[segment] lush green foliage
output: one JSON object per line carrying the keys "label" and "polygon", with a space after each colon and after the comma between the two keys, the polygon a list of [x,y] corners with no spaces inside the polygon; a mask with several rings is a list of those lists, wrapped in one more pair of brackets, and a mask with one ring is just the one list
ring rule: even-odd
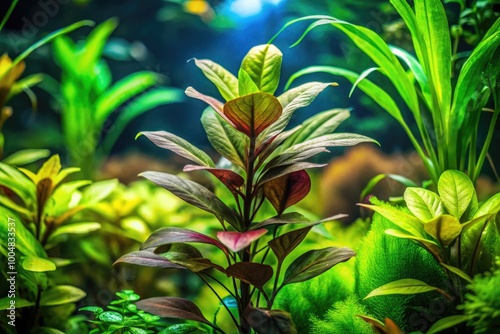
{"label": "lush green foliage", "polygon": [[[212,146],[226,159],[232,163],[228,168],[219,168],[206,153],[174,134],[162,131],[141,133],[158,146],[170,150],[196,164],[184,166],[184,171],[206,170],[222,183],[233,195],[232,207],[222,201],[211,191],[198,183],[169,174],[156,172],[145,172],[140,174],[192,205],[213,214],[220,222],[223,229],[216,233],[218,239],[189,229],[169,227],[158,229],[142,245],[140,251],[130,253],[120,258],[116,263],[129,263],[162,268],[188,269],[197,274],[209,287],[213,282],[223,286],[237,306],[237,316],[233,315],[221,296],[217,295],[231,316],[235,326],[240,333],[249,333],[252,329],[257,333],[285,332],[297,333],[288,313],[272,308],[277,294],[285,285],[306,281],[319,275],[340,262],[346,261],[354,255],[351,249],[332,247],[309,251],[296,258],[288,267],[280,283],[280,275],[285,258],[302,242],[312,228],[321,222],[311,222],[298,213],[283,212],[308,194],[310,187],[310,179],[305,169],[323,166],[306,160],[332,146],[344,146],[373,141],[367,137],[351,134],[330,134],[348,115],[346,110],[326,111],[310,118],[299,127],[284,132],[295,109],[309,105],[319,93],[332,84],[313,82],[291,89],[277,98],[273,95],[278,86],[282,59],[282,53],[272,44],[253,47],[243,60],[237,78],[213,61],[196,59],[195,63],[216,86],[226,102],[222,102],[188,87],[186,95],[206,101],[212,108],[204,111],[202,122]],[[138,302],[139,307],[158,315],[198,321],[219,332],[225,332],[214,322],[208,321],[192,301],[176,297],[157,297]],[[207,244],[217,247],[224,255],[227,264],[214,263],[188,242]],[[271,203],[278,215],[258,223],[254,220],[266,198]],[[276,269],[265,263],[271,251],[276,258]],[[273,238],[266,243],[258,245],[271,230]],[[292,231],[287,229],[294,224],[301,224],[306,226]]]}
{"label": "lush green foliage", "polygon": [[[54,92],[56,99],[60,102],[63,134],[67,148],[74,164],[81,166],[85,175],[92,175],[96,167],[94,159],[96,155],[108,154],[119,135],[127,124],[136,117],[149,110],[163,104],[178,102],[182,99],[181,90],[159,86],[162,78],[156,73],[149,71],[143,71],[134,73],[113,84],[110,69],[106,63],[101,57],[107,39],[116,28],[118,23],[116,19],[109,19],[96,27],[89,35],[84,43],[75,43],[68,37],[62,36],[55,40],[53,49],[55,58],[62,70],[60,91]],[[108,118],[114,111],[123,106],[118,118],[112,123]],[[102,143],[97,146],[102,137]]]}
{"label": "lush green foliage", "polygon": [[[299,41],[310,31],[319,26],[330,25],[340,30],[356,44],[376,65],[359,74],[342,68],[327,66],[320,66],[307,68],[297,73],[290,79],[289,84],[296,78],[308,73],[325,72],[345,77],[365,93],[390,114],[405,130],[428,170],[435,185],[441,173],[448,169],[458,169],[466,172],[474,182],[478,177],[490,146],[496,122],[500,113],[499,59],[500,29],[500,17],[491,27],[463,64],[458,73],[452,72],[452,65],[456,56],[452,51],[452,42],[445,10],[441,0],[416,0],[414,9],[404,0],[391,0],[410,32],[416,57],[404,50],[387,44],[378,34],[367,28],[326,16],[311,16],[291,21],[285,27],[303,20],[316,20],[305,32]],[[418,129],[418,134],[412,131],[395,99],[376,83],[366,78],[375,71],[386,77],[393,85],[405,105],[409,110]],[[489,129],[479,154],[477,153],[478,125],[484,110],[492,113]],[[491,96],[495,109],[484,109]]]}

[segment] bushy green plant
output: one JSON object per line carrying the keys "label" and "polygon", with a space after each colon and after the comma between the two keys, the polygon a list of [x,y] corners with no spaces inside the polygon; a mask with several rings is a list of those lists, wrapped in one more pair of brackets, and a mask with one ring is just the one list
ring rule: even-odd
{"label": "bushy green plant", "polygon": [[[174,134],[162,131],[141,133],[158,146],[170,150],[195,163],[184,167],[184,171],[207,170],[229,190],[233,198],[232,203],[223,201],[207,188],[197,183],[171,174],[156,172],[145,172],[141,175],[171,192],[188,203],[214,215],[222,225],[216,238],[185,228],[165,227],[156,231],[141,245],[141,250],[124,255],[116,262],[163,268],[187,269],[195,273],[209,286],[225,289],[224,295],[216,294],[232,319],[234,329],[241,333],[297,333],[288,313],[272,308],[278,292],[286,285],[306,281],[319,275],[335,265],[352,257],[355,253],[347,248],[329,247],[308,251],[295,259],[287,268],[280,284],[280,276],[285,258],[303,241],[312,227],[320,222],[310,222],[303,215],[285,210],[306,196],[310,188],[310,179],[305,169],[323,166],[306,160],[322,152],[326,152],[326,147],[352,145],[373,140],[363,136],[351,134],[330,134],[348,115],[348,110],[332,110],[317,114],[292,130],[284,131],[296,109],[310,104],[318,94],[332,83],[311,82],[292,89],[277,97],[273,95],[279,84],[282,54],[273,44],[253,47],[244,58],[237,77],[219,65],[209,60],[194,60],[196,64],[217,87],[226,103],[203,94],[190,87],[186,90],[186,95],[206,101],[213,108],[205,110],[201,120],[211,144],[231,164],[225,168],[218,167],[206,153]],[[160,316],[195,320],[218,332],[225,332],[216,322],[207,320],[193,302],[179,297],[156,297],[137,302],[138,307]],[[199,249],[189,244],[194,242],[215,246],[224,255],[226,263],[215,263],[204,257]],[[278,214],[261,222],[255,222],[262,205],[267,199]],[[275,256],[276,269],[269,265],[271,251]],[[295,224],[306,224],[302,228],[289,230]],[[228,305],[232,299],[234,314]]]}
{"label": "bushy green plant", "polygon": [[[358,46],[359,50],[368,56],[377,65],[364,71],[360,74],[343,68],[328,66],[319,66],[307,68],[290,77],[289,83],[307,73],[325,72],[345,77],[360,89],[391,115],[402,126],[425,165],[434,184],[445,170],[456,169],[463,171],[475,182],[480,173],[491,143],[500,111],[500,49],[500,17],[493,23],[456,73],[452,66],[457,56],[455,47],[452,51],[452,39],[459,35],[450,33],[449,25],[444,6],[441,0],[416,0],[414,10],[406,0],[390,0],[410,31],[416,57],[407,51],[397,47],[388,45],[379,34],[370,29],[331,17],[321,15],[305,17],[289,22],[285,27],[303,20],[316,20],[307,29],[297,43],[301,41],[308,32],[319,26],[330,25],[340,30]],[[382,87],[366,78],[373,72],[378,72],[392,83],[397,93],[411,114],[418,131],[414,133],[395,97],[390,96]],[[485,110],[491,115],[488,130],[481,147],[479,141],[479,121]],[[494,108],[485,108],[490,99],[493,99]]]}
{"label": "bushy green plant", "polygon": [[[80,166],[86,177],[92,176],[97,166],[95,159],[107,155],[123,130],[128,123],[139,115],[160,105],[178,102],[182,99],[182,92],[176,88],[160,87],[161,77],[156,73],[149,71],[142,71],[131,74],[113,84],[110,69],[102,57],[102,53],[107,40],[118,24],[117,20],[113,18],[98,25],[88,36],[86,40],[75,43],[68,37],[62,36],[55,40],[53,44],[54,57],[62,70],[60,88],[60,92],[55,94],[57,99],[60,103],[62,123],[62,129],[67,149],[74,164]],[[112,124],[108,117],[123,105],[118,118]]]}

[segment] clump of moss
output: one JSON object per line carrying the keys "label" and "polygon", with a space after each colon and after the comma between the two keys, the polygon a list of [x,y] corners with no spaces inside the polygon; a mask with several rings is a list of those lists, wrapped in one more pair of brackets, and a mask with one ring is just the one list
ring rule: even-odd
{"label": "clump of moss", "polygon": [[[466,294],[466,299],[463,305],[458,306],[458,308],[464,310],[465,315],[469,318],[467,325],[474,328],[474,333],[492,333],[500,331],[500,268],[497,268],[492,274],[487,272],[483,275],[476,275],[472,283],[467,287],[471,292]],[[500,267],[500,258],[497,258],[497,267]]]}
{"label": "clump of moss", "polygon": [[344,334],[348,333],[357,334],[371,334],[373,331],[370,325],[359,317],[356,315],[362,315],[369,316],[368,312],[365,306],[363,306],[355,296],[351,296],[346,299],[347,300],[336,302],[333,306],[325,315],[323,319],[321,319],[314,317],[311,320],[311,329],[310,333],[321,334]]}

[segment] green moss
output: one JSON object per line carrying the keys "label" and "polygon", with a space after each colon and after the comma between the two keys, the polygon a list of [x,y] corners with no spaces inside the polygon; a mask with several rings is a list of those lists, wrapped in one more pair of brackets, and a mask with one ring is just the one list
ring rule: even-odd
{"label": "green moss", "polygon": [[[388,235],[383,232],[387,229],[398,229],[397,226],[380,215],[376,213],[373,218],[371,230],[364,239],[358,251],[356,262],[356,284],[355,291],[359,297],[363,298],[376,288],[393,281],[405,278],[411,278],[421,280],[433,286],[445,288],[446,275],[431,254],[411,240],[403,239]],[[368,309],[377,319],[382,320],[387,317],[391,319],[404,330],[425,330],[438,318],[445,316],[453,307],[450,303],[442,301],[441,296],[436,291],[415,295],[393,295],[372,297],[364,301]],[[388,205],[381,203],[376,203],[380,205]]]}
{"label": "green moss", "polygon": [[369,334],[373,333],[371,326],[356,315],[365,315],[369,316],[367,309],[360,303],[356,297],[351,296],[344,301],[336,302],[330,310],[325,315],[324,319],[315,318],[311,319],[311,330],[307,333],[324,334],[362,334],[366,333]]}

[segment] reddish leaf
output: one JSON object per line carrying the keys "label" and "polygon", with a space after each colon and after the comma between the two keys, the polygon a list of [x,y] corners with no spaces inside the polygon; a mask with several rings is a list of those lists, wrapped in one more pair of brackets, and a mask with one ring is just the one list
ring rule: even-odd
{"label": "reddish leaf", "polygon": [[290,254],[304,239],[313,226],[312,225],[306,227],[288,232],[272,240],[268,243],[274,253],[278,259],[279,262],[282,262],[286,256]]}
{"label": "reddish leaf", "polygon": [[262,290],[263,285],[270,280],[273,275],[273,270],[271,266],[263,264],[251,262],[238,262],[226,268],[226,273],[228,277],[235,277],[246,283],[250,284],[260,290]]}
{"label": "reddish leaf", "polygon": [[263,184],[263,189],[265,197],[267,198],[276,210],[279,216],[287,208],[292,205],[297,203],[307,195],[310,189],[311,183],[309,176],[306,171],[297,171],[271,180]]}
{"label": "reddish leaf", "polygon": [[150,267],[164,268],[173,269],[185,269],[184,266],[179,265],[171,261],[163,256],[156,254],[150,250],[142,250],[129,253],[122,256],[117,260],[115,261],[114,265],[120,263],[124,263],[133,264]]}
{"label": "reddish leaf", "polygon": [[208,244],[212,244],[227,253],[227,249],[220,242],[208,236],[188,229],[172,227],[168,227],[164,228],[161,228],[152,233],[148,239],[140,246],[142,250],[150,248],[156,248],[160,246],[174,243],[193,242],[203,243]]}
{"label": "reddish leaf", "polygon": [[242,176],[233,171],[228,169],[212,168],[201,166],[190,165],[186,165],[183,170],[186,172],[198,170],[206,170],[212,174],[218,179],[232,192],[233,192],[240,188],[244,184],[244,180]]}
{"label": "reddish leaf", "polygon": [[339,214],[323,219],[319,221],[315,221],[313,222],[305,217],[299,213],[295,212],[289,212],[291,213],[286,213],[278,216],[267,219],[266,220],[256,224],[251,227],[252,230],[274,225],[297,224],[305,225],[309,225],[313,226],[321,223],[328,222],[336,220],[347,217],[347,214]]}
{"label": "reddish leaf", "polygon": [[269,94],[260,92],[247,95],[228,101],[224,106],[223,111],[224,115],[232,122],[237,130],[252,138],[256,138],[261,132],[278,119],[282,112],[282,108],[277,98]]}
{"label": "reddish leaf", "polygon": [[259,181],[260,183],[264,183],[282,176],[288,174],[295,172],[312,168],[320,168],[326,166],[326,164],[319,164],[307,162],[300,162],[298,163],[275,167],[268,170],[263,174]]}
{"label": "reddish leaf", "polygon": [[245,310],[244,315],[245,321],[254,329],[257,334],[296,334],[298,333],[289,313],[281,310],[271,310],[255,308],[248,306]]}
{"label": "reddish leaf", "polygon": [[388,334],[403,334],[403,331],[389,318],[385,318],[385,322],[386,332]]}
{"label": "reddish leaf", "polygon": [[183,298],[173,297],[155,297],[137,301],[136,305],[138,308],[147,312],[161,317],[191,320],[211,325],[211,323],[205,318],[196,304],[189,300]]}
{"label": "reddish leaf", "polygon": [[242,250],[248,247],[251,243],[259,238],[268,231],[265,229],[260,229],[258,230],[252,230],[245,232],[221,231],[217,233],[217,238],[228,248],[233,252],[237,252]]}

